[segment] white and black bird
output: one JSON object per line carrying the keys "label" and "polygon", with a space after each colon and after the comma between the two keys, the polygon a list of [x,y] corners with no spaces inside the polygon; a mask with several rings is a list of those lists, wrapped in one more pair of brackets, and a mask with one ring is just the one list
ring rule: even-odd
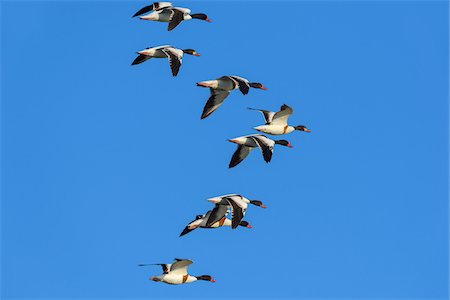
{"label": "white and black bird", "polygon": [[275,144],[292,148],[294,147],[286,140],[272,140],[263,135],[259,134],[255,134],[251,135],[243,136],[227,140],[237,144],[238,146],[236,150],[233,155],[229,164],[229,168],[232,168],[239,164],[243,160],[244,160],[253,149],[258,148],[261,150],[262,155],[264,159],[267,163],[271,161],[272,156]]}
{"label": "white and black bird", "polygon": [[229,210],[231,209],[232,215],[232,222],[231,227],[234,229],[238,227],[242,221],[247,209],[249,203],[262,208],[267,208],[261,201],[257,200],[250,200],[238,194],[229,194],[225,195],[209,198],[208,201],[216,205],[215,206],[210,215],[206,223],[206,227],[210,226],[225,217]]}
{"label": "white and black bird", "polygon": [[306,126],[302,125],[294,126],[288,125],[288,119],[291,114],[293,114],[293,109],[287,105],[283,104],[278,112],[274,112],[266,110],[250,108],[247,109],[260,111],[263,115],[267,124],[254,127],[254,129],[268,134],[275,135],[280,135],[290,133],[296,130],[307,132],[311,132]]}
{"label": "white and black bird", "polygon": [[156,2],[151,5],[145,7],[136,12],[133,17],[139,16],[140,19],[144,20],[148,20],[162,22],[168,22],[168,31],[172,30],[176,27],[183,21],[194,19],[205,20],[203,21],[212,22],[206,14],[201,13],[191,14],[191,10],[186,8],[177,7],[173,7],[171,2]]}
{"label": "white and black bird", "polygon": [[193,263],[191,260],[185,259],[179,259],[175,258],[175,262],[171,264],[141,264],[138,266],[160,265],[164,273],[158,276],[148,278],[156,282],[164,282],[164,283],[177,285],[178,284],[190,283],[199,280],[203,280],[212,282],[216,282],[210,275],[206,275],[196,276],[189,275],[187,270],[189,265]]}
{"label": "white and black bird", "polygon": [[[181,233],[180,237],[198,228],[217,228],[227,226],[232,226],[232,220],[228,219],[225,214],[222,218],[208,226],[206,226],[208,220],[211,215],[212,209],[205,214],[203,215],[197,215],[195,220],[191,221],[184,229]],[[238,225],[244,227],[248,228],[252,228],[252,227],[247,221],[241,220]]]}
{"label": "white and black bird", "polygon": [[239,89],[243,95],[247,95],[251,87],[252,88],[267,90],[267,89],[263,84],[256,82],[250,82],[246,79],[238,76],[223,76],[217,79],[199,82],[198,81],[197,86],[210,88],[210,96],[203,110],[201,117],[202,120],[207,117],[215,111],[222,103],[226,99],[230,92],[235,89]]}
{"label": "white and black bird", "polygon": [[144,62],[152,58],[167,58],[173,75],[174,77],[176,77],[182,64],[183,53],[195,56],[199,56],[201,55],[192,49],[178,49],[172,46],[168,45],[162,45],[164,46],[150,47],[143,50],[137,52],[138,56],[132,63],[132,65],[136,65]]}

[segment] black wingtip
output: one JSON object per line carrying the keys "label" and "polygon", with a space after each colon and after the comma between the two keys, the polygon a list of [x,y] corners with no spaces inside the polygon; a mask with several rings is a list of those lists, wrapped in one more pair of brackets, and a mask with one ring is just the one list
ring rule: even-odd
{"label": "black wingtip", "polygon": [[194,230],[192,229],[190,229],[186,226],[182,232],[180,233],[179,237],[183,236],[192,231]]}
{"label": "black wingtip", "polygon": [[139,54],[133,61],[131,64],[131,65],[135,65],[140,64],[148,60],[149,58],[150,60],[150,57],[142,54]]}
{"label": "black wingtip", "polygon": [[200,119],[204,119],[208,117],[211,113],[203,112],[200,118]]}

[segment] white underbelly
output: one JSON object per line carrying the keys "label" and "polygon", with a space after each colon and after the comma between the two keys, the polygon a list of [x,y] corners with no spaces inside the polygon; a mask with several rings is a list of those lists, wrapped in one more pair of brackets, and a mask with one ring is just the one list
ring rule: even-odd
{"label": "white underbelly", "polygon": [[262,132],[273,135],[280,135],[289,133],[295,130],[294,129],[292,126],[280,125],[263,125],[261,126],[255,127],[254,129],[259,131]]}
{"label": "white underbelly", "polygon": [[176,284],[189,283],[197,280],[197,278],[193,276],[189,275],[188,274],[186,279],[186,275],[176,274],[169,274],[171,273],[164,275],[163,281],[166,283],[171,284]]}

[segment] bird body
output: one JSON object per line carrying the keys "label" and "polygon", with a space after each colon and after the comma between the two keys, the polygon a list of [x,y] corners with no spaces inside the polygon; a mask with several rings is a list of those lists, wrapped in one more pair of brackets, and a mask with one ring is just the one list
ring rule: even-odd
{"label": "bird body", "polygon": [[263,135],[259,134],[254,134],[252,135],[242,136],[228,140],[239,145],[233,155],[229,164],[229,169],[234,167],[244,160],[253,149],[258,148],[260,149],[264,159],[267,163],[271,161],[273,151],[275,144],[277,144],[291,148],[293,147],[288,141],[284,140],[272,140]]}
{"label": "bird body", "polygon": [[184,53],[195,56],[199,56],[201,55],[192,49],[183,49],[185,50],[178,49],[170,45],[162,45],[164,46],[150,47],[143,50],[137,52],[138,55],[132,63],[132,65],[140,64],[152,58],[167,58],[171,69],[172,74],[174,77],[177,76],[182,63],[182,59]]}
{"label": "bird body", "polygon": [[255,82],[250,82],[246,79],[238,76],[233,75],[231,76],[223,76],[217,79],[198,82],[197,86],[209,88],[210,90],[210,96],[207,101],[204,107],[201,119],[205,118],[212,114],[223,102],[228,96],[230,92],[235,89],[239,89],[243,95],[246,95],[251,87],[264,90],[268,90],[263,84]]}
{"label": "bird body", "polygon": [[151,5],[145,7],[141,9],[132,16],[134,17],[139,16],[140,20],[145,20],[161,22],[169,22],[168,31],[172,30],[176,27],[183,21],[194,19],[198,19],[203,20],[208,22],[212,22],[207,16],[206,14],[191,14],[191,10],[187,8],[175,7],[172,6],[172,3],[168,2],[156,2]]}
{"label": "bird body", "polygon": [[269,134],[274,135],[278,135],[287,134],[297,130],[301,131],[310,132],[310,130],[303,125],[295,126],[288,125],[288,120],[289,116],[293,113],[293,109],[287,105],[283,104],[278,112],[274,112],[266,110],[249,108],[249,109],[259,111],[263,114],[264,117],[267,124],[254,127],[255,130]]}
{"label": "bird body", "polygon": [[296,130],[295,129],[293,126],[285,125],[261,125],[253,128],[255,129],[255,130],[269,134],[274,135],[278,135],[287,134],[292,132]]}
{"label": "bird body", "polygon": [[[218,220],[211,224],[208,224],[208,220],[211,215],[212,209],[205,214],[203,215],[197,215],[195,220],[189,223],[184,229],[180,235],[181,236],[182,236],[196,229],[197,228],[217,228],[227,226],[232,226],[232,220],[231,220],[225,217],[228,212],[227,210],[220,220]],[[246,221],[241,221],[238,225],[249,228],[252,228],[248,222]]]}
{"label": "bird body", "polygon": [[154,276],[151,280],[165,283],[175,285],[186,283],[190,283],[198,280],[195,276],[178,274],[161,274],[163,275]]}
{"label": "bird body", "polygon": [[229,194],[225,195],[209,198],[208,201],[215,204],[215,206],[210,215],[207,222],[206,221],[206,226],[213,224],[224,217],[231,208],[232,212],[231,228],[235,229],[240,225],[245,214],[249,203],[258,206],[262,208],[267,208],[261,201],[257,200],[250,200],[238,194]]}
{"label": "bird body", "polygon": [[149,279],[156,282],[163,282],[163,283],[176,285],[179,284],[190,283],[198,280],[202,280],[214,282],[216,281],[210,276],[208,275],[195,276],[189,275],[187,270],[189,265],[193,263],[191,260],[185,259],[179,259],[175,258],[175,262],[171,264],[140,264],[139,266],[157,265],[161,266],[163,270],[163,274],[156,276],[150,277]]}
{"label": "bird body", "polygon": [[[154,47],[149,47],[136,53],[147,56],[153,58],[168,58],[168,56],[166,51],[169,50],[182,55],[182,51],[170,45],[164,45],[160,46]],[[178,52],[181,51],[181,53]]]}

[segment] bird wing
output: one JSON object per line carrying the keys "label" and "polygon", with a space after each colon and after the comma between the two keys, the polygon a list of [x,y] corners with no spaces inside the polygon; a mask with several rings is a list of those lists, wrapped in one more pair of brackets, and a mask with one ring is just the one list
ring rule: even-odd
{"label": "bird wing", "polygon": [[232,229],[234,229],[238,227],[240,223],[244,216],[245,208],[243,208],[243,204],[244,204],[246,208],[246,204],[239,200],[234,197],[227,197],[223,199],[226,199],[231,206],[232,208]]}
{"label": "bird wing", "polygon": [[175,48],[171,45],[159,45],[161,46],[154,47],[150,47],[147,49],[161,50],[165,48]]}
{"label": "bird wing", "polygon": [[287,125],[287,121],[289,117],[293,112],[293,109],[287,105],[285,104],[283,104],[280,109],[280,111],[276,112],[273,117],[271,124],[274,125]]}
{"label": "bird wing", "polygon": [[162,51],[167,55],[172,74],[175,77],[178,73],[182,63],[182,59],[183,53],[181,50],[174,48],[168,47],[161,50]]}
{"label": "bird wing", "polygon": [[168,2],[156,2],[151,5],[147,6],[146,6],[135,13],[132,17],[135,17],[149,12],[154,10],[158,10],[172,6],[172,3]]}
{"label": "bird wing", "polygon": [[254,110],[259,111],[263,114],[266,124],[267,125],[269,125],[272,121],[273,118],[275,114],[276,113],[271,111],[259,109],[249,108],[251,107],[247,108],[250,110]]}
{"label": "bird wing", "polygon": [[243,145],[238,145],[238,146],[235,152],[234,152],[229,164],[229,168],[232,168],[239,164],[240,162],[246,158],[253,148]]}
{"label": "bird wing", "polygon": [[190,14],[191,12],[191,10],[187,8],[177,7],[175,7],[173,8],[182,12],[186,15],[186,14]]}
{"label": "bird wing", "polygon": [[170,21],[168,25],[168,31],[170,31],[172,30],[180,24],[184,19],[184,17],[185,13],[182,11],[178,9],[171,9],[171,12]]}
{"label": "bird wing", "polygon": [[243,95],[244,95],[248,94],[250,87],[248,80],[245,79],[241,77],[237,76],[228,76],[237,82],[239,87],[239,89]]}
{"label": "bird wing", "polygon": [[175,259],[176,261],[171,265],[169,273],[174,274],[184,275],[188,274],[187,271],[189,265],[193,263],[191,260],[183,259]]}
{"label": "bird wing", "polygon": [[172,264],[140,264],[137,266],[141,266],[156,265],[160,265],[162,268],[164,274],[167,274],[169,272],[171,265]]}
{"label": "bird wing", "polygon": [[220,204],[216,204],[214,208],[211,212],[208,219],[207,220],[205,227],[209,227],[213,224],[225,217],[228,212],[228,205]]}
{"label": "bird wing", "polygon": [[226,98],[229,94],[231,92],[226,90],[220,89],[216,89],[210,88],[210,96],[205,105],[201,116],[201,120],[207,117],[215,111],[222,103]]}
{"label": "bird wing", "polygon": [[135,58],[135,59],[132,63],[131,65],[136,65],[144,62],[152,58],[151,57],[151,56],[140,54],[139,56]]}
{"label": "bird wing", "polygon": [[194,230],[199,227],[204,219],[205,216],[204,216],[201,218],[197,219],[197,218],[189,223],[184,229],[179,236],[181,237],[182,236]]}
{"label": "bird wing", "polygon": [[270,162],[273,152],[274,145],[274,141],[269,139],[262,135],[251,135],[253,136],[249,136],[249,138],[253,139],[260,149],[262,153],[263,157],[266,162]]}

